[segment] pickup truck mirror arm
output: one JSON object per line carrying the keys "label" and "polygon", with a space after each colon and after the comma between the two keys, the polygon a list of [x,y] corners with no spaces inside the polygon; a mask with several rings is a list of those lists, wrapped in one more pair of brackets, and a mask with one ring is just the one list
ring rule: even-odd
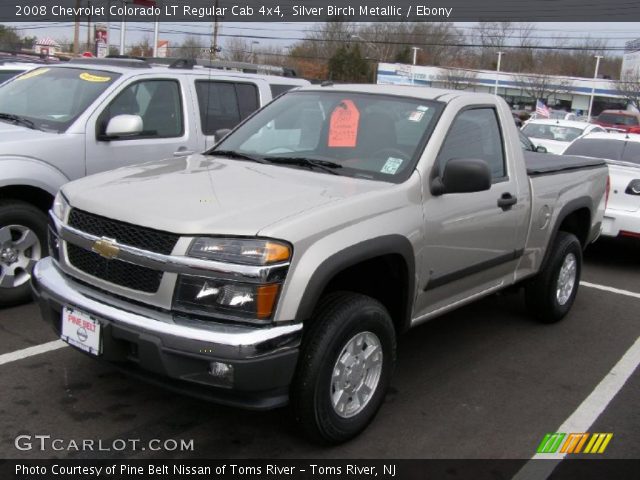
{"label": "pickup truck mirror arm", "polygon": [[446,189],[441,177],[440,176],[436,176],[431,180],[430,187],[431,194],[434,196],[440,196],[446,193]]}

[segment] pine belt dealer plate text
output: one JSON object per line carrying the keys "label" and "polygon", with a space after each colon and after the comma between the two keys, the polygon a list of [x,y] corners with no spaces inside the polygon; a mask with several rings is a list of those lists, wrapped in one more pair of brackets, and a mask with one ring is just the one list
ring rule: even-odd
{"label": "pine belt dealer plate text", "polygon": [[99,355],[101,352],[101,338],[100,336],[101,326],[99,322],[88,314],[71,308],[65,307],[62,313],[62,318],[61,339],[67,343],[93,355]]}

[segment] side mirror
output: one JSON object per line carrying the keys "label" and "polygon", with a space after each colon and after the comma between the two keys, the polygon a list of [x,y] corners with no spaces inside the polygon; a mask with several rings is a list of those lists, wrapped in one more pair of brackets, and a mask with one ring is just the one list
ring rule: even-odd
{"label": "side mirror", "polygon": [[219,142],[231,132],[231,129],[225,128],[221,129],[219,129],[214,132],[215,142],[217,143]]}
{"label": "side mirror", "polygon": [[491,170],[487,162],[480,159],[474,159],[460,158],[447,161],[441,175],[433,179],[431,186],[431,193],[435,196],[452,193],[469,193],[489,190],[491,188],[492,180]]}
{"label": "side mirror", "polygon": [[548,153],[546,147],[539,145],[535,147],[535,151],[539,153]]}
{"label": "side mirror", "polygon": [[133,136],[140,134],[143,130],[143,121],[141,117],[137,115],[121,114],[123,115],[118,115],[110,119],[107,125],[105,132],[104,139],[109,139]]}

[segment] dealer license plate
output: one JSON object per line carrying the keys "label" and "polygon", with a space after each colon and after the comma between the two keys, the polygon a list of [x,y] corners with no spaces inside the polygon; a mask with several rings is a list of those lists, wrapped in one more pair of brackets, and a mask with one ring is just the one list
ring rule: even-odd
{"label": "dealer license plate", "polygon": [[101,352],[101,338],[100,334],[101,326],[99,322],[88,314],[77,310],[65,307],[62,313],[62,328],[61,339],[71,345],[81,349],[93,355],[99,355]]}

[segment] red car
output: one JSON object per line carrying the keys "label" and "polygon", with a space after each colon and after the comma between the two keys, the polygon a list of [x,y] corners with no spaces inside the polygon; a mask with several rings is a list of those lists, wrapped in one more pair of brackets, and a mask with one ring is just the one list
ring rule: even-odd
{"label": "red car", "polygon": [[635,112],[620,110],[603,110],[597,118],[593,119],[593,123],[597,124],[609,130],[631,133],[640,133],[640,114]]}

